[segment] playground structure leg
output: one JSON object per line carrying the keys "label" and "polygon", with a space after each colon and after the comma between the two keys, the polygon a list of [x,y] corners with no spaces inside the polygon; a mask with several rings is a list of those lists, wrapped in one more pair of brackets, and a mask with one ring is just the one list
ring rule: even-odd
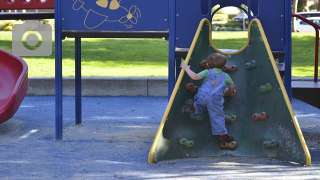
{"label": "playground structure leg", "polygon": [[[62,61],[62,44],[61,31],[62,29],[60,21],[61,17],[61,8],[55,8],[55,59],[55,112],[56,116],[55,117],[55,125],[56,131],[55,138],[61,140],[62,138],[62,133],[63,129],[62,120],[63,117],[62,112]],[[60,7],[61,5],[61,1],[55,1],[55,7]]]}
{"label": "playground structure leg", "polygon": [[81,86],[81,38],[77,37],[76,39],[75,37],[75,88],[75,103],[76,107],[75,108],[76,124],[81,124],[82,120],[82,113],[81,90],[82,89]]}

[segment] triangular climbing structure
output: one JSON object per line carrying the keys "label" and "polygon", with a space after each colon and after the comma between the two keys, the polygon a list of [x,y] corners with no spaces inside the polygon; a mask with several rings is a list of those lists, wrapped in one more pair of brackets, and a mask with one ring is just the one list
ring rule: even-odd
{"label": "triangular climbing structure", "polygon": [[[245,46],[238,51],[230,54],[227,64],[230,66],[235,65],[238,69],[232,73],[228,73],[235,83],[237,92],[235,97],[225,97],[224,110],[227,116],[236,115],[235,122],[226,122],[226,126],[228,130],[228,134],[234,137],[238,146],[235,150],[221,149],[218,142],[217,138],[211,135],[210,124],[208,116],[202,121],[195,121],[182,114],[181,110],[187,99],[193,99],[195,94],[186,89],[186,84],[193,83],[197,86],[201,85],[201,81],[194,81],[182,70],[178,79],[149,153],[148,163],[152,163],[163,160],[187,158],[191,157],[220,156],[228,155],[235,156],[261,157],[272,158],[299,163],[307,165],[311,165],[311,158],[301,131],[277,68],[277,67],[259,19],[254,19],[249,23],[248,40]],[[211,24],[207,19],[203,19],[200,23],[186,59],[186,63],[190,65],[192,70],[196,72],[200,72],[204,69],[199,65],[200,61],[205,60],[208,55],[215,52],[223,53],[214,46],[211,40]],[[185,143],[179,143],[184,138]],[[262,119],[258,119],[262,115]]]}

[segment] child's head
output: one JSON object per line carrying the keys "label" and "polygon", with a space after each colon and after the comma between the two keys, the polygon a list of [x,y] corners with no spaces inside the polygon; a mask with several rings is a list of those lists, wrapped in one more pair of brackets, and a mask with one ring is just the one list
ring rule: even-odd
{"label": "child's head", "polygon": [[218,68],[220,69],[224,67],[227,61],[227,57],[221,54],[217,53],[212,53],[214,54],[210,54],[207,58],[207,62],[210,69],[214,68]]}

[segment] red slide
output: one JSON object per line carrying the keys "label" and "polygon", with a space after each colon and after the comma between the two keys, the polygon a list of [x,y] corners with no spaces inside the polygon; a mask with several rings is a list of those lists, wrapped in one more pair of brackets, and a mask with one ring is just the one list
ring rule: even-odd
{"label": "red slide", "polygon": [[24,98],[27,92],[28,88],[28,67],[26,63],[21,57],[15,56],[11,53],[4,50],[0,49],[0,124],[8,120],[15,114]]}

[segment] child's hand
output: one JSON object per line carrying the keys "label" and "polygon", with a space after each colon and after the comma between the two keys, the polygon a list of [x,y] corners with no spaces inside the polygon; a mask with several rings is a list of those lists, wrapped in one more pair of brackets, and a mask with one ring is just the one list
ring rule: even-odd
{"label": "child's hand", "polygon": [[185,70],[190,68],[190,66],[185,63],[181,63],[180,67]]}

